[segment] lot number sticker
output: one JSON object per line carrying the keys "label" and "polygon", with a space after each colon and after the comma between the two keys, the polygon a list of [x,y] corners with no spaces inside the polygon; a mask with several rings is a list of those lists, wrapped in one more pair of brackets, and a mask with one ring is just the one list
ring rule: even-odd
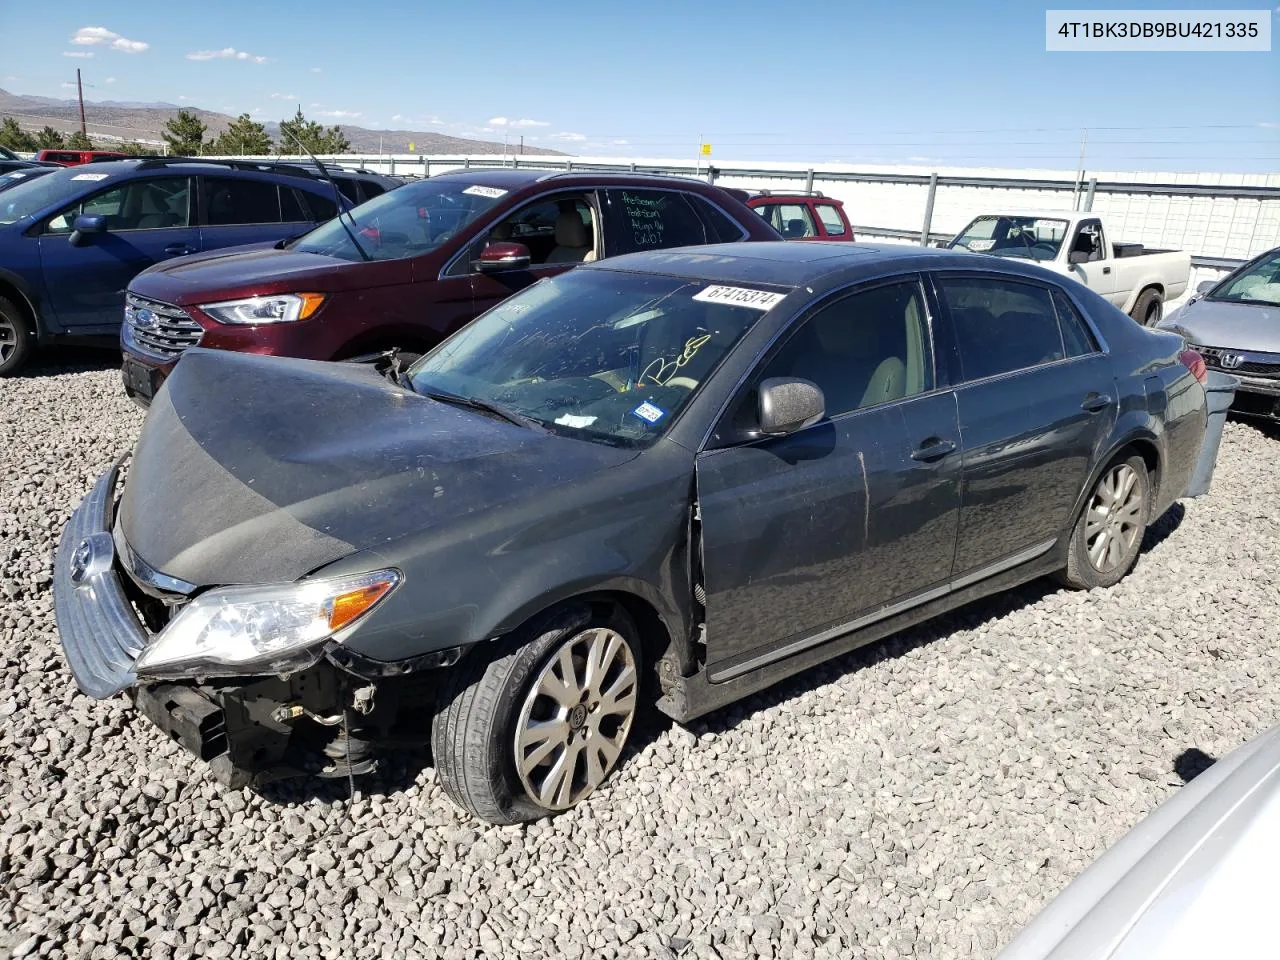
{"label": "lot number sticker", "polygon": [[70,179],[74,181],[99,181],[107,178],[108,174],[98,173],[84,173],[75,175]]}
{"label": "lot number sticker", "polygon": [[645,401],[632,411],[633,415],[651,424],[655,423],[665,415],[664,411],[648,401]]}
{"label": "lot number sticker", "polygon": [[508,191],[504,189],[477,185],[473,185],[464,189],[461,193],[493,199],[499,198],[505,195]]}
{"label": "lot number sticker", "polygon": [[782,293],[730,286],[712,285],[705,288],[693,296],[693,300],[704,302],[742,306],[763,311],[767,311],[785,297]]}

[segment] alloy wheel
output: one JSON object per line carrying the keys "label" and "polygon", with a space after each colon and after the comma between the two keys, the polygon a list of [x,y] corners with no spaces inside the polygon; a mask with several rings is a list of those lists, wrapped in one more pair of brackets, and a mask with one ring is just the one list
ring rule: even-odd
{"label": "alloy wheel", "polygon": [[1090,501],[1086,518],[1085,537],[1086,548],[1091,565],[1100,573],[1110,573],[1126,561],[1142,536],[1143,496],[1136,472],[1129,464],[1123,463],[1112,468],[1099,482]]}
{"label": "alloy wheel", "polygon": [[514,741],[516,771],[529,797],[544,809],[563,810],[585,798],[605,779],[620,757],[637,708],[638,680],[634,656],[626,640],[615,630],[594,626],[567,639],[552,655],[534,681],[519,713]]}
{"label": "alloy wheel", "polygon": [[0,315],[0,364],[5,363],[18,348],[18,336],[17,331],[12,321]]}

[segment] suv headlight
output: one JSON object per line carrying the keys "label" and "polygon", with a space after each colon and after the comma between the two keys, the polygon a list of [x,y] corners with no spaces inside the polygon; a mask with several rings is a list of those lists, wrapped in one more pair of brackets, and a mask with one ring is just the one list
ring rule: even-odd
{"label": "suv headlight", "polygon": [[148,677],[274,673],[299,669],[319,660],[325,642],[336,637],[358,622],[399,585],[403,576],[392,568],[367,574],[265,586],[233,586],[209,590],[184,607],[141,654],[135,664],[135,673]]}
{"label": "suv headlight", "polygon": [[327,298],[323,293],[297,293],[255,297],[198,305],[200,309],[218,322],[229,324],[253,325],[294,322],[306,319],[315,313]]}

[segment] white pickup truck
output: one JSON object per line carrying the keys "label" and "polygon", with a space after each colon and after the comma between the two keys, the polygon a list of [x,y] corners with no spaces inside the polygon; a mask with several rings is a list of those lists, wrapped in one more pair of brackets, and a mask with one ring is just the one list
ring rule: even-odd
{"label": "white pickup truck", "polygon": [[1061,212],[984,214],[975,218],[952,240],[940,246],[997,256],[1030,260],[1084,284],[1144,325],[1152,326],[1162,318],[1164,302],[1179,299],[1187,287],[1190,270],[1190,254],[1181,251],[1148,249],[1139,243],[1107,243],[1109,233],[1100,217],[1091,212]]}

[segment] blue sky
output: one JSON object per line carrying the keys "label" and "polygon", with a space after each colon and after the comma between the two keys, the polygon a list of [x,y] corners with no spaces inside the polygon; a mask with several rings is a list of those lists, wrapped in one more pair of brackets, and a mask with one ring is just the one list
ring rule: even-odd
{"label": "blue sky", "polygon": [[[480,4],[310,2],[165,4],[138,1],[34,3],[0,0],[0,32],[5,48],[0,85],[13,92],[66,98],[77,67],[84,71],[87,99],[167,101],[271,120],[290,115],[297,103],[314,119],[502,139],[590,154],[692,157],[700,138],[713,144],[715,160],[847,161],[1075,168],[1083,128],[1090,128],[1087,165],[1093,169],[1280,171],[1280,43],[1269,53],[1046,53],[1045,8],[1099,6],[1066,0],[1041,5],[1019,0],[778,4],[761,0],[619,3],[560,0],[539,4],[493,0]],[[1246,4],[1129,3],[1110,8],[1239,8]],[[1271,14],[1280,41],[1280,13]]]}

